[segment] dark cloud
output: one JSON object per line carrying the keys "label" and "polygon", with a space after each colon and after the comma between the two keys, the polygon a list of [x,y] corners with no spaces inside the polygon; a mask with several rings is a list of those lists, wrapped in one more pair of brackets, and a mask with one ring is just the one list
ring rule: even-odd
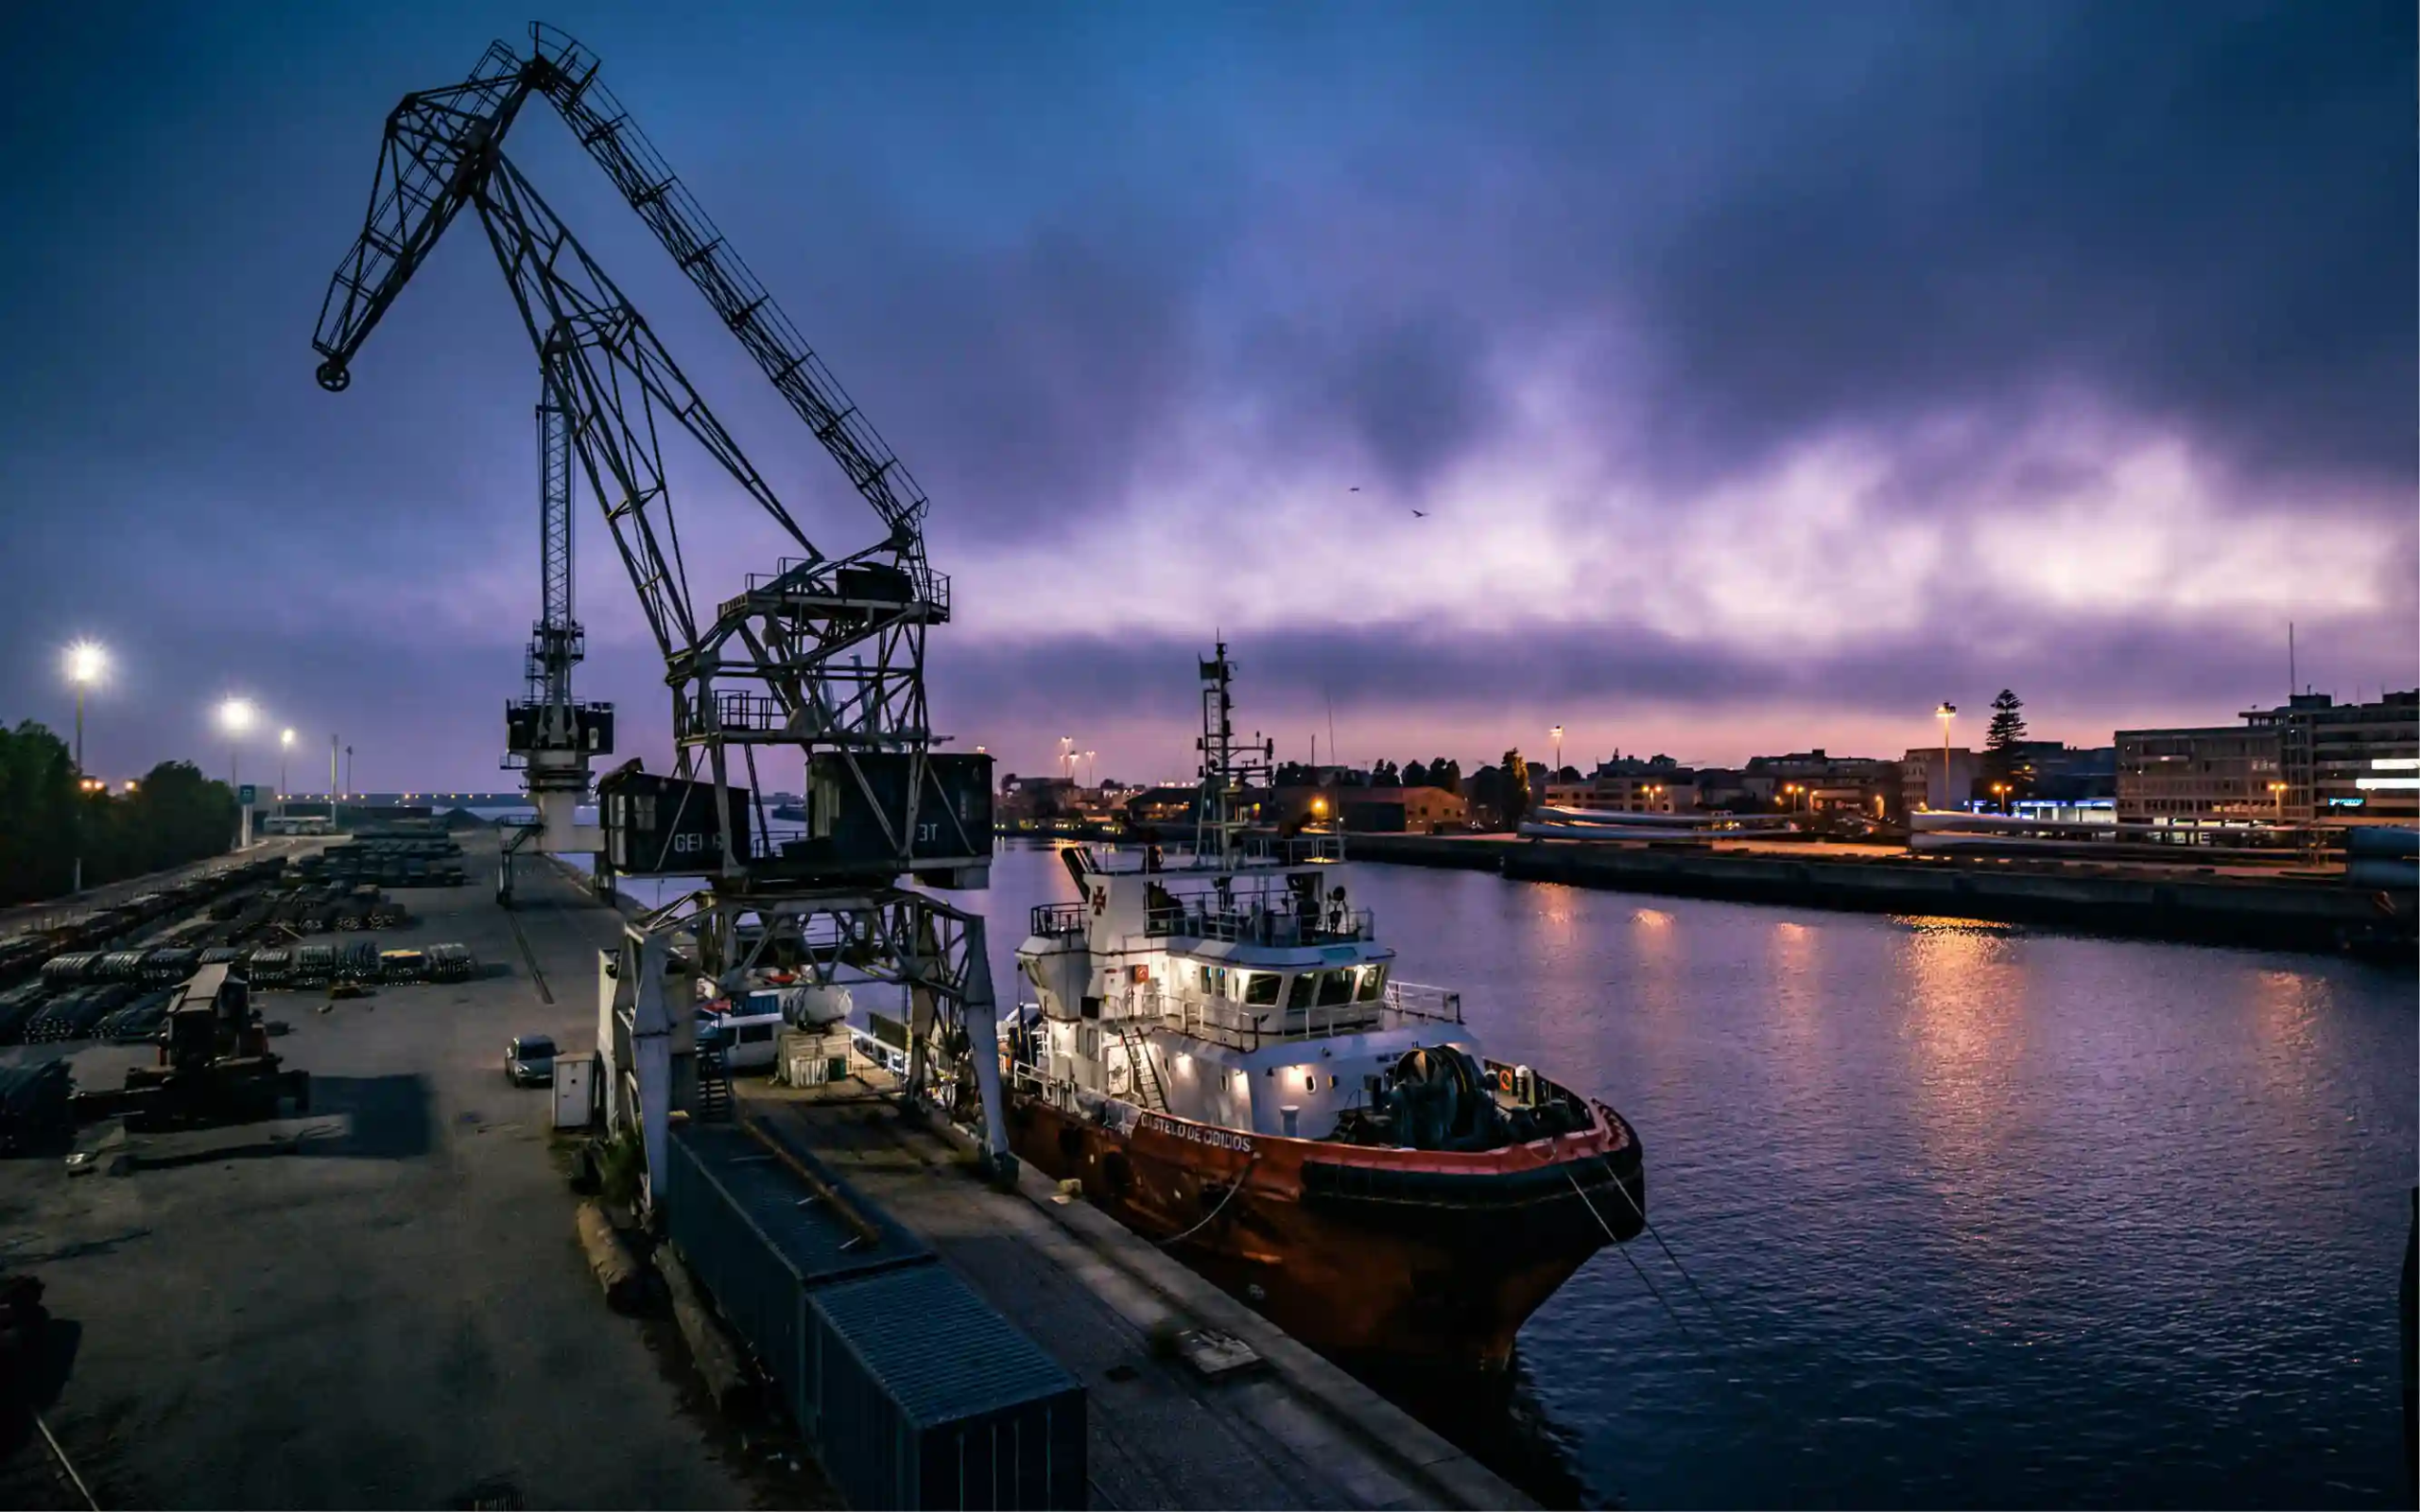
{"label": "dark cloud", "polygon": [[[1981,607],[1979,622],[1811,650],[1791,642],[1725,647],[1634,626],[1535,626],[1495,630],[1452,630],[1416,622],[1239,634],[1230,643],[1248,694],[1243,723],[1253,724],[1258,710],[1320,710],[1328,699],[1361,715],[1500,711],[1544,703],[1571,708],[1651,705],[1733,715],[1776,706],[1819,708],[1849,716],[1928,708],[1947,690],[2016,686],[2042,701],[2123,722],[2130,708],[2203,706],[2209,723],[2231,723],[2237,709],[2274,700],[2284,691],[2284,640],[2224,621],[2183,625],[2118,615],[2028,624],[2019,609]],[[1015,643],[952,646],[936,658],[935,700],[946,711],[982,711],[995,718],[1032,707],[1075,719],[1151,714],[1180,727],[1191,713],[1195,657],[1208,653],[1208,638],[1063,635]],[[2420,682],[2420,645],[2411,635],[2381,637],[2355,624],[2307,627],[2307,645],[2329,647],[2322,684],[2342,694]]]}
{"label": "dark cloud", "polygon": [[1737,173],[1707,181],[1703,202],[1656,233],[1629,302],[1653,332],[1664,403],[1699,468],[1728,468],[1824,424],[1876,425],[1956,406],[2021,408],[2047,388],[2083,387],[2175,425],[2216,453],[2258,470],[2409,486],[2414,477],[2415,279],[2414,10],[2398,4],[2214,4],[1930,9],[1837,100],[1752,123]]}
{"label": "dark cloud", "polygon": [[[2241,470],[2226,502],[2249,513],[2296,509],[2308,483],[2385,485],[2380,550],[2411,555],[2415,295],[2414,21],[2408,6],[2211,4],[1575,9],[1558,13],[1337,8],[1123,23],[1071,6],[1041,24],[969,21],[957,9],[773,11],[717,26],[665,12],[565,19],[933,496],[941,565],[1038,535],[1081,546],[1111,514],[1156,507],[1178,438],[1207,416],[1245,455],[1208,459],[1278,485],[1343,466],[1410,493],[1501,435],[1529,363],[1583,334],[1612,333],[1578,421],[1674,503],[1831,427],[1858,429],[1885,455],[1891,503],[1939,513],[2088,480],[2101,457],[2012,458],[2011,440],[2049,404],[2150,418]],[[457,78],[496,25],[467,7],[403,10],[15,8],[0,39],[0,713],[60,707],[47,647],[82,628],[105,630],[149,679],[114,729],[197,741],[191,710],[236,683],[466,774],[484,772],[528,610],[482,631],[396,606],[444,602],[468,565],[530,556],[532,357],[475,225],[460,224],[335,400],[312,387],[307,337],[328,270],[358,224],[380,119],[400,92]],[[1246,645],[1296,696],[1461,710],[1504,695],[1654,697],[1686,705],[1806,697],[1874,709],[2006,661],[2125,697],[2193,691],[2225,704],[2268,653],[2269,627],[2020,608],[1951,654],[1914,640],[1812,659],[1607,628],[1498,635],[1443,622],[1350,631],[1307,593],[1297,628]],[[513,150],[615,274],[820,542],[845,550],[872,535],[872,518],[558,128],[534,115]],[[938,676],[970,726],[1040,698],[1182,705],[1189,646],[1050,641],[1027,647],[937,636]],[[679,478],[700,593],[760,563],[721,484]],[[584,528],[582,614],[600,633],[634,620],[594,524]],[[2403,601],[2349,635],[2362,668],[2411,658]],[[604,696],[655,707],[654,671],[639,654],[592,666]],[[1233,528],[1277,538],[1322,528],[1236,499]]]}

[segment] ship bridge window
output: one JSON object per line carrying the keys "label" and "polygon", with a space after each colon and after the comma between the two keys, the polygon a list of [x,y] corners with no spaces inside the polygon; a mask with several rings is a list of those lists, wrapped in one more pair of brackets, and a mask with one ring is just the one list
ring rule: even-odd
{"label": "ship bridge window", "polygon": [[1382,965],[1360,968],[1357,1000],[1360,1002],[1377,1002],[1382,995],[1387,968]]}
{"label": "ship bridge window", "polygon": [[1291,990],[1288,1000],[1288,1008],[1295,1010],[1307,1009],[1312,1006],[1317,988],[1318,972],[1304,972],[1293,977]]}
{"label": "ship bridge window", "polygon": [[1270,1006],[1277,1004],[1283,978],[1282,974],[1270,972],[1253,972],[1248,975],[1244,1001],[1250,1005]]}
{"label": "ship bridge window", "polygon": [[1320,1006],[1339,1005],[1352,1001],[1355,989],[1356,969],[1347,968],[1320,973],[1321,977],[1317,1002]]}

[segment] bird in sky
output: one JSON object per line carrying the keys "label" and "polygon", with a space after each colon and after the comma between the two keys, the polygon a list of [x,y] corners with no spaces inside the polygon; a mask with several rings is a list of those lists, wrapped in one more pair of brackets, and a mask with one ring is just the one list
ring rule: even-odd
{"label": "bird in sky", "polygon": [[1351,486],[1348,491],[1357,492],[1361,491],[1359,486]]}
{"label": "bird in sky", "polygon": [[1412,515],[1416,518],[1426,518],[1426,512],[1416,509],[1411,510]]}

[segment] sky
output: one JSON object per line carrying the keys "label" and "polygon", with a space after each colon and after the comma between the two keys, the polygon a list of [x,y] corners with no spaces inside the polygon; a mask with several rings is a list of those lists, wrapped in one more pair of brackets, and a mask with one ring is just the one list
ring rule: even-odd
{"label": "sky", "polygon": [[[1938,740],[1933,707],[2020,693],[2036,736],[2103,745],[2114,727],[2223,723],[2289,691],[2288,624],[2301,682],[2345,698],[2420,682],[2414,13],[2409,4],[1409,4],[564,7],[544,18],[569,31],[933,498],[929,554],[956,586],[929,659],[937,727],[1012,770],[1049,771],[1066,736],[1103,777],[1160,781],[1190,770],[1197,651],[1233,643],[1242,730],[1266,730],[1284,758],[1491,760],[1510,745],[1583,765],[1615,750],[1720,764],[1789,748],[1890,755]],[[87,709],[88,766],[116,776],[177,756],[268,778],[276,728],[298,730],[295,788],[320,785],[331,732],[354,747],[356,788],[491,788],[537,595],[535,357],[477,225],[458,221],[331,396],[315,387],[310,338],[329,276],[359,229],[385,115],[405,93],[466,77],[491,38],[526,45],[527,15],[483,4],[14,8],[0,21],[0,718],[70,722],[61,650],[89,636],[112,655]],[[516,124],[507,150],[627,293],[821,549],[872,544],[876,520],[544,105]],[[617,702],[625,754],[669,765],[662,664],[591,500],[578,546],[582,696]],[[700,456],[666,444],[693,584],[709,603],[781,554],[780,533]],[[233,750],[211,713],[233,694],[258,703],[266,728]]]}

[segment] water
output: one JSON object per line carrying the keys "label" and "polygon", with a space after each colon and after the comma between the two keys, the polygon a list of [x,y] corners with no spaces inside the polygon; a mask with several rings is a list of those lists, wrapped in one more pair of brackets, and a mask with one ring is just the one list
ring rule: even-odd
{"label": "water", "polygon": [[[2410,1506],[2402,1483],[2395,1312],[2420,1100],[2413,973],[2353,962],[1594,892],[1465,873],[1368,865],[1355,882],[1409,979],[1457,988],[1489,1050],[1603,1095],[1633,1119],[1646,1144],[1651,1218],[1718,1311],[1710,1314],[1649,1240],[1597,1256],[1525,1329],[1510,1419],[1474,1410],[1444,1425],[1545,1496],[1627,1506]],[[990,893],[952,895],[994,919],[994,980],[1007,991],[1028,907],[1076,896],[1050,850],[1004,841]],[[1544,1451],[1547,1466],[1506,1460],[1506,1438]],[[1670,1301],[1680,1324],[1651,1295],[1633,1259]]]}

